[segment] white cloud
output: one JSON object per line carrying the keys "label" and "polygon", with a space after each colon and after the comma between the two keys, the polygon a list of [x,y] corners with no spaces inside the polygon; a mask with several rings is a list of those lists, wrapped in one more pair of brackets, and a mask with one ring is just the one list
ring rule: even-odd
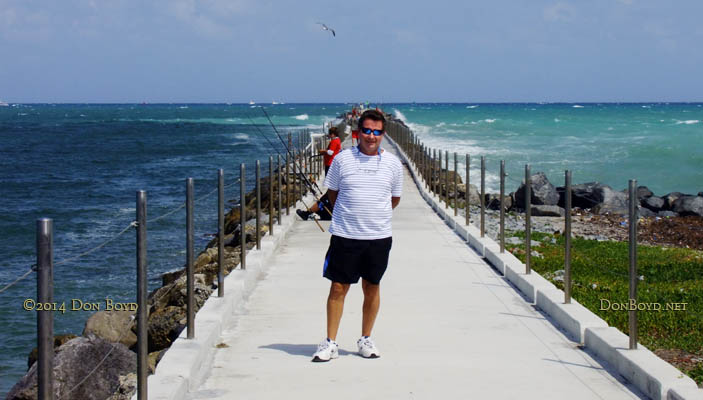
{"label": "white cloud", "polygon": [[571,5],[564,3],[560,2],[544,9],[543,14],[545,20],[550,21],[571,21],[575,14],[575,9]]}

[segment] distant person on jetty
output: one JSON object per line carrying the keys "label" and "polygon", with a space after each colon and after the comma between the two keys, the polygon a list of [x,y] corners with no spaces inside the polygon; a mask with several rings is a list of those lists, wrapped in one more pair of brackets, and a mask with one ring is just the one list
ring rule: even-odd
{"label": "distant person on jetty", "polygon": [[359,145],[342,151],[333,161],[325,180],[330,200],[335,207],[329,231],[332,235],[323,268],[323,276],[331,281],[327,304],[327,337],[319,346],[311,361],[328,361],[339,356],[336,338],[342,315],[345,297],[351,285],[357,283],[361,277],[364,297],[361,336],[357,343],[359,354],[366,358],[375,358],[381,355],[370,337],[380,305],[380,281],[387,267],[392,241],[391,212],[399,203],[402,190],[403,168],[398,158],[380,148],[386,124],[385,117],[374,109],[363,113],[359,120],[360,138]]}
{"label": "distant person on jetty", "polygon": [[335,156],[341,151],[341,140],[340,140],[337,127],[330,127],[328,133],[330,141],[326,150],[319,150],[319,154],[323,154],[324,159],[325,171],[326,176]]}

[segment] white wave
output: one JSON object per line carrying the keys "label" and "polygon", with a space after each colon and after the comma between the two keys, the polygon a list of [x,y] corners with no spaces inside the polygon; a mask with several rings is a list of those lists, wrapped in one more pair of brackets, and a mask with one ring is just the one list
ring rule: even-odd
{"label": "white wave", "polygon": [[403,114],[397,109],[393,109],[394,115],[400,120],[406,123],[407,123],[407,119],[404,114]]}
{"label": "white wave", "polygon": [[576,104],[571,107],[573,108],[584,108],[584,106]]}
{"label": "white wave", "polygon": [[298,120],[307,120],[309,119],[309,115],[307,114],[304,114],[300,115],[293,117]]}
{"label": "white wave", "polygon": [[437,124],[436,123],[435,127],[439,127],[437,128],[445,126],[446,124],[445,122],[441,122]]}
{"label": "white wave", "polygon": [[554,118],[554,122],[558,123],[558,122],[562,121],[560,119],[556,118]]}
{"label": "white wave", "polygon": [[484,119],[483,122],[490,123],[494,123],[497,119]]}
{"label": "white wave", "polygon": [[687,120],[683,121],[677,120],[676,125],[683,124],[685,124],[689,125],[696,124],[700,122],[700,120]]}
{"label": "white wave", "polygon": [[644,108],[648,108],[648,109],[652,107],[648,105],[643,105],[640,107]]}
{"label": "white wave", "polygon": [[425,125],[413,123],[406,123],[411,130],[415,133],[419,135],[425,135],[430,133],[431,129],[430,127]]}
{"label": "white wave", "polygon": [[178,108],[183,109],[187,109],[190,107],[186,106],[181,106]]}
{"label": "white wave", "polygon": [[469,105],[471,106],[466,106],[467,109],[473,109],[479,107],[478,105]]}
{"label": "white wave", "polygon": [[612,127],[608,127],[607,130],[610,131],[614,130],[614,128]]}
{"label": "white wave", "polygon": [[236,139],[247,140],[249,139],[249,135],[248,135],[244,133],[236,133],[234,136]]}

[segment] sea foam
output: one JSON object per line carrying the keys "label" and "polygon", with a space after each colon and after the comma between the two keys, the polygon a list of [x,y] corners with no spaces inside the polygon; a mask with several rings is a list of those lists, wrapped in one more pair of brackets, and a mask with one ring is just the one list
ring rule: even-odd
{"label": "sea foam", "polygon": [[696,124],[700,122],[700,120],[687,120],[683,121],[677,120],[676,125],[685,124],[689,125]]}
{"label": "sea foam", "polygon": [[303,114],[293,117],[298,120],[307,120],[309,119],[309,115],[307,114]]}
{"label": "sea foam", "polygon": [[407,122],[407,120],[404,114],[403,114],[397,109],[393,109],[394,114],[396,117],[397,118],[404,122]]}

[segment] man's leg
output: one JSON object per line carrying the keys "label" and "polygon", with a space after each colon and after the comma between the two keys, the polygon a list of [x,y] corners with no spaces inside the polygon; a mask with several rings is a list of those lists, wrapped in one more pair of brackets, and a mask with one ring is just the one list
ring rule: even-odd
{"label": "man's leg", "polygon": [[380,285],[371,283],[364,279],[362,279],[362,288],[364,295],[362,326],[362,336],[371,336],[371,334],[380,305]]}
{"label": "man's leg", "polygon": [[331,282],[330,290],[327,302],[327,337],[335,342],[342,315],[345,297],[351,284],[344,284],[336,282]]}

